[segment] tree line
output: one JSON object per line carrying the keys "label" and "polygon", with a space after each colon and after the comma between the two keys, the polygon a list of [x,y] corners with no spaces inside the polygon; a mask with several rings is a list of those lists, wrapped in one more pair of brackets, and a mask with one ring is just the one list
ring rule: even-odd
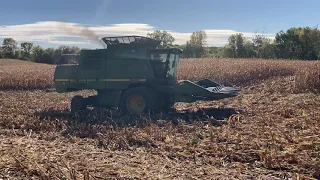
{"label": "tree line", "polygon": [[204,31],[197,31],[192,33],[189,41],[182,45],[173,45],[175,39],[170,34],[165,31],[157,31],[148,34],[148,36],[163,42],[159,46],[160,48],[173,47],[181,48],[184,52],[181,56],[185,58],[203,58],[207,57],[214,58],[250,58],[273,59],[289,59],[312,60],[320,60],[320,31],[318,28],[302,27],[293,27],[285,31],[279,31],[273,39],[266,36],[257,34],[252,38],[246,38],[242,33],[232,34],[228,39],[228,43],[221,47],[210,47],[206,46],[206,40],[207,36]]}
{"label": "tree line", "polygon": [[77,54],[82,50],[78,47],[74,46],[68,46],[62,45],[57,48],[42,48],[40,45],[34,46],[34,44],[30,42],[22,42],[19,47],[17,43],[13,38],[4,38],[2,45],[0,48],[0,58],[4,58],[17,59],[31,61],[39,63],[56,64],[62,63],[63,59],[61,58],[63,54]]}
{"label": "tree line", "polygon": [[[207,34],[203,31],[197,31],[192,33],[189,40],[184,44],[180,45],[174,44],[175,39],[169,32],[156,30],[146,36],[160,41],[158,48],[168,48],[172,47],[179,48],[183,50],[182,58],[250,58],[273,59],[289,59],[312,60],[320,60],[320,31],[318,28],[302,27],[293,27],[285,31],[279,31],[273,39],[269,38],[263,35],[256,35],[251,39],[244,37],[242,33],[232,34],[228,39],[228,43],[222,47],[208,46],[206,45]],[[22,42],[19,47],[15,40],[11,38],[5,38],[0,49],[0,58],[8,58],[26,60],[40,63],[57,64],[61,63],[62,58],[62,54],[77,54],[82,50],[78,47],[74,46],[66,46],[62,45],[57,48],[43,48],[30,42]]]}

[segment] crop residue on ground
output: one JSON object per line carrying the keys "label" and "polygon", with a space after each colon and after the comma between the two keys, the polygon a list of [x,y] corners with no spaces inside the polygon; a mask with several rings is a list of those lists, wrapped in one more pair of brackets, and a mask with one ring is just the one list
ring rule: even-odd
{"label": "crop residue on ground", "polygon": [[[155,178],[162,179],[197,179],[223,179],[259,179],[278,178],[307,179],[320,177],[320,96],[316,93],[319,81],[315,78],[320,69],[312,68],[318,66],[317,62],[244,60],[222,59],[188,59],[180,61],[179,72],[179,79],[197,80],[203,78],[209,78],[225,83],[235,84],[241,87],[241,93],[237,97],[218,101],[189,103],[179,103],[175,105],[177,111],[169,114],[147,115],[137,117],[122,115],[113,110],[99,109],[89,110],[82,118],[76,119],[70,117],[68,110],[71,98],[75,93],[60,94],[44,91],[52,86],[52,77],[55,66],[21,62],[14,60],[0,60],[0,178],[29,179],[33,177],[37,179],[87,178],[92,179],[104,179],[108,177],[118,179],[128,179],[132,178],[145,179]],[[91,95],[93,91],[81,91],[81,95]]]}

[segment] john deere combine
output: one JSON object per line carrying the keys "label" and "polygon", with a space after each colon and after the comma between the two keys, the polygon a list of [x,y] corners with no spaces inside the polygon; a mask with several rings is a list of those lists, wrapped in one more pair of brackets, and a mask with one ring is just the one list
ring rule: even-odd
{"label": "john deere combine", "polygon": [[211,101],[237,96],[238,89],[230,87],[226,87],[212,80],[204,79],[197,82],[193,82],[186,80],[177,83],[176,76],[179,56],[183,51],[175,48],[163,49],[157,49],[159,42],[150,38],[138,36],[122,36],[120,37],[105,37],[101,39],[106,43],[107,48],[94,50],[82,50],[79,55],[73,55],[77,60],[77,64],[67,64],[57,65],[54,74],[54,82],[56,91],[62,93],[90,89],[96,90],[97,95],[88,97],[74,96],[71,101],[71,112],[74,113],[79,110],[85,109],[89,106],[100,107],[118,107],[127,113],[139,114],[149,111],[165,110],[173,106],[175,102],[193,102],[199,100]]}

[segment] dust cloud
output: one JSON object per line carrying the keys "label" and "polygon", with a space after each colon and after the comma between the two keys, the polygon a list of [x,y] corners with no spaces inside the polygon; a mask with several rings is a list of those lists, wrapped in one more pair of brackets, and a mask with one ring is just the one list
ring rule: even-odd
{"label": "dust cloud", "polygon": [[105,47],[105,45],[103,41],[100,38],[94,31],[90,30],[90,28],[82,26],[71,24],[72,23],[57,22],[57,27],[61,33],[61,31],[65,34],[73,36],[79,36],[85,38],[86,38],[97,44],[103,46],[101,47]]}

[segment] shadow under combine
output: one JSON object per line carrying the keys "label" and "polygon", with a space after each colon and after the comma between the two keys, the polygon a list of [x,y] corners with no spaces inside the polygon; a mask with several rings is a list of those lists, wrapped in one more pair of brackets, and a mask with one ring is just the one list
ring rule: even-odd
{"label": "shadow under combine", "polygon": [[189,109],[182,111],[178,111],[174,109],[166,113],[135,115],[124,114],[115,109],[108,109],[94,108],[81,112],[77,117],[73,117],[70,113],[69,109],[61,110],[48,109],[35,114],[40,120],[57,122],[62,123],[65,128],[63,129],[62,134],[67,137],[70,135],[82,138],[99,138],[99,134],[103,134],[112,135],[112,133],[120,133],[122,128],[129,128],[127,130],[134,133],[134,130],[130,128],[135,127],[142,128],[152,124],[157,126],[160,128],[173,125],[173,126],[187,124],[191,124],[195,122],[198,122],[206,124],[211,124],[214,126],[220,126],[226,124],[229,117],[240,113],[239,111],[231,108],[206,108],[194,110]]}
{"label": "shadow under combine", "polygon": [[239,114],[241,110],[237,110],[233,108],[204,108],[202,109],[193,110],[189,110],[179,111],[169,112],[169,117],[181,118],[187,122],[199,121],[204,120],[211,119],[213,118],[217,120],[226,120],[231,116],[235,114]]}
{"label": "shadow under combine", "polygon": [[[213,125],[217,125],[222,124],[227,121],[230,116],[241,113],[242,111],[231,108],[205,108],[194,110],[188,109],[181,111],[174,109],[168,111],[163,113],[151,113],[140,115],[134,115],[124,114],[116,109],[93,108],[79,113],[76,117],[73,117],[68,109],[62,110],[52,110],[54,109],[44,110],[36,113],[39,119],[46,120],[64,120],[64,121],[81,123],[90,124],[97,124],[110,125],[119,127],[124,126],[142,126],[159,121],[170,122],[174,124],[178,124],[180,122],[186,123],[190,123],[202,121],[207,121],[214,122]],[[221,122],[223,123],[216,123]]]}

